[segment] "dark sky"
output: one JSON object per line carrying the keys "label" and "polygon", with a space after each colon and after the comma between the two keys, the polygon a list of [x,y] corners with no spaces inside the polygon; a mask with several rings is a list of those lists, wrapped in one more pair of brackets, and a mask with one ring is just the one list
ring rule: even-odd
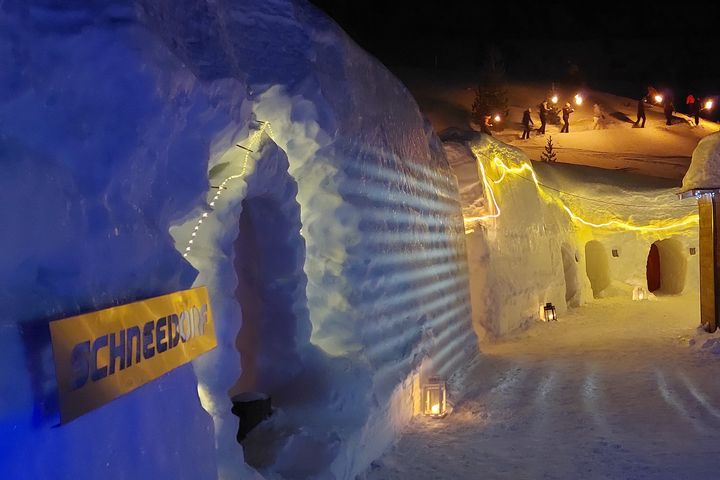
{"label": "dark sky", "polygon": [[533,2],[527,6],[515,1],[422,1],[410,2],[402,0],[313,0],[315,4],[327,12],[363,47],[392,69],[396,67],[413,67],[434,68],[436,60],[441,69],[477,70],[490,46],[501,53],[508,74],[512,79],[582,83],[633,96],[649,84],[674,90],[676,97],[683,97],[690,89],[701,95],[720,94],[720,3],[678,1],[670,8],[659,2]]}

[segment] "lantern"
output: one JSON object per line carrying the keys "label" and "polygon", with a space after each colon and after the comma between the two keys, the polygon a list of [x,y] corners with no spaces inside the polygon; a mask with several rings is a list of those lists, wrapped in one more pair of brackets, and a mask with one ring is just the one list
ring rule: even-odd
{"label": "lantern", "polygon": [[575,102],[578,106],[582,105],[583,99],[580,93],[579,93],[575,95]]}
{"label": "lantern", "polygon": [[547,322],[553,321],[557,321],[557,316],[556,307],[551,303],[549,302],[544,305],[543,309],[544,319]]}
{"label": "lantern", "polygon": [[633,300],[638,301],[646,300],[648,297],[646,290],[642,286],[638,286],[633,289]]}
{"label": "lantern", "polygon": [[655,102],[658,103],[658,104],[663,102],[663,98],[660,94],[654,96],[654,98]]}
{"label": "lantern", "polygon": [[425,416],[436,418],[443,418],[447,413],[447,394],[445,382],[436,377],[431,377],[423,388],[423,412]]}
{"label": "lantern", "polygon": [[553,104],[557,104],[559,99],[558,98],[557,94],[553,94],[552,98],[551,96],[551,101]]}

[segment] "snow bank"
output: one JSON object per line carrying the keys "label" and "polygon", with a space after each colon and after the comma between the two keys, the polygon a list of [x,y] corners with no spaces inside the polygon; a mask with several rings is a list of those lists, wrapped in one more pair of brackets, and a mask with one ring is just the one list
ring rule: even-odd
{"label": "snow bank", "polygon": [[[0,272],[4,310],[0,340],[3,362],[1,436],[6,439],[0,469],[3,478],[257,478],[234,438],[238,420],[230,414],[230,394],[253,389],[272,394],[277,413],[247,439],[248,460],[264,475],[274,478],[353,478],[392,442],[416,408],[418,378],[432,373],[448,377],[476,353],[476,337],[471,328],[464,232],[456,183],[441,146],[403,85],[311,6],[286,0],[221,2],[177,1],[56,2],[36,0],[4,2],[0,15],[0,58],[10,63],[0,70],[0,153],[4,202],[2,221],[9,235],[3,236]],[[218,336],[218,349],[58,429],[57,403],[47,321],[204,284],[209,286]]]}
{"label": "snow bank", "polygon": [[695,189],[716,189],[720,188],[720,131],[700,140],[692,155],[692,160],[689,168],[683,179],[682,190],[687,191]]}

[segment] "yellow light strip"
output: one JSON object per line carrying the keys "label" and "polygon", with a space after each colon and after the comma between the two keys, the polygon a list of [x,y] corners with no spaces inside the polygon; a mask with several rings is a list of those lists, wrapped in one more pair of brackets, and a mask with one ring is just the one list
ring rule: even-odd
{"label": "yellow light strip", "polygon": [[[266,122],[261,125],[260,129],[256,130],[250,138],[249,142],[250,146],[246,149],[242,167],[240,173],[229,176],[220,184],[217,192],[209,203],[209,207],[214,211],[215,203],[220,197],[228,182],[234,179],[246,176],[251,150],[256,150],[259,146],[262,134],[266,129],[272,136],[272,130],[269,123]],[[183,253],[183,257],[187,257],[191,251],[194,241],[197,236],[204,221],[209,216],[208,212],[204,212],[196,223]]]}
{"label": "yellow light strip", "polygon": [[[519,175],[525,171],[529,172],[536,187],[541,196],[549,203],[556,203],[568,214],[573,221],[595,228],[615,228],[628,231],[646,232],[663,231],[684,228],[691,224],[698,223],[700,217],[696,214],[690,214],[675,222],[668,224],[635,225],[631,223],[613,219],[603,223],[595,223],[588,221],[576,214],[560,199],[545,192],[540,183],[532,166],[525,161],[518,167],[508,167],[501,159],[496,156],[493,161],[497,169],[501,171],[501,175],[497,180],[493,180],[492,184],[500,184],[506,177],[507,173]],[[486,219],[499,217],[500,212],[494,192],[490,185],[483,163],[480,157],[484,156],[476,147],[472,147],[473,154],[479,167],[478,171],[495,207],[495,214],[480,216],[466,217],[464,221],[466,234],[472,233],[478,222]]]}

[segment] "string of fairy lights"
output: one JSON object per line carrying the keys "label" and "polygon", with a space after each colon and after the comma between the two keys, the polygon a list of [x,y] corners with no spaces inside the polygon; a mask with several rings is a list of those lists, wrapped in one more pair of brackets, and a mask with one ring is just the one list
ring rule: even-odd
{"label": "string of fairy lights", "polygon": [[239,144],[235,145],[245,151],[242,166],[239,173],[228,176],[216,187],[217,191],[208,204],[210,208],[210,212],[203,212],[194,227],[184,249],[183,257],[188,257],[200,232],[202,225],[208,218],[210,213],[214,211],[216,204],[220,198],[224,190],[226,190],[229,182],[235,179],[242,178],[246,175],[249,162],[250,156],[259,146],[262,138],[262,134],[267,131],[269,136],[273,137],[272,129],[269,122],[260,121],[256,121],[261,126],[249,137],[248,148]]}
{"label": "string of fairy lights", "polygon": [[[565,211],[573,221],[594,228],[616,228],[624,231],[647,232],[665,231],[685,228],[700,221],[697,213],[691,213],[676,221],[666,222],[660,221],[646,225],[639,225],[624,221],[614,219],[601,223],[594,223],[578,215],[561,199],[547,193],[545,189],[553,190],[560,193],[582,198],[586,198],[579,195],[567,193],[555,188],[549,187],[541,183],[538,179],[535,171],[529,163],[523,161],[519,167],[511,167],[507,165],[496,155],[491,161],[501,173],[499,179],[489,180],[484,164],[480,157],[491,158],[481,152],[477,147],[473,147],[472,151],[478,166],[478,173],[490,198],[490,213],[480,216],[464,217],[466,234],[472,233],[476,225],[483,221],[500,217],[500,209],[491,184],[497,185],[504,181],[509,174],[534,183],[541,196],[550,203],[555,203]],[[601,203],[615,204],[615,203],[589,199]],[[531,179],[521,174],[525,172],[529,172]],[[626,205],[624,206],[641,207],[640,205]]]}
{"label": "string of fairy lights", "polygon": [[[558,197],[549,194],[544,190],[549,190],[595,202],[622,205],[630,207],[639,207],[639,205],[630,205],[591,199],[567,192],[545,185],[539,181],[535,171],[529,163],[523,161],[518,167],[511,167],[506,164],[497,156],[492,158],[492,162],[500,173],[499,179],[492,179],[488,176],[484,163],[480,157],[491,158],[483,153],[476,147],[471,148],[476,161],[478,172],[489,198],[491,207],[489,213],[481,216],[469,216],[464,218],[465,234],[473,233],[475,226],[484,221],[497,218],[501,215],[501,210],[496,197],[493,185],[497,185],[506,180],[508,174],[534,183],[541,196],[548,202],[557,204],[573,221],[592,228],[615,228],[626,231],[645,232],[665,231],[684,228],[699,222],[699,214],[689,214],[679,220],[657,224],[639,225],[624,221],[612,219],[602,223],[592,222],[573,212],[571,208]],[[269,122],[261,121],[255,121],[259,126],[249,138],[248,147],[239,144],[235,145],[245,151],[240,172],[227,176],[219,185],[212,187],[218,190],[208,203],[211,212],[203,212],[195,224],[183,252],[183,257],[187,257],[192,251],[203,224],[205,223],[231,181],[246,176],[250,158],[260,145],[263,133],[273,136],[272,128]],[[525,172],[529,172],[531,179],[521,174]]]}

